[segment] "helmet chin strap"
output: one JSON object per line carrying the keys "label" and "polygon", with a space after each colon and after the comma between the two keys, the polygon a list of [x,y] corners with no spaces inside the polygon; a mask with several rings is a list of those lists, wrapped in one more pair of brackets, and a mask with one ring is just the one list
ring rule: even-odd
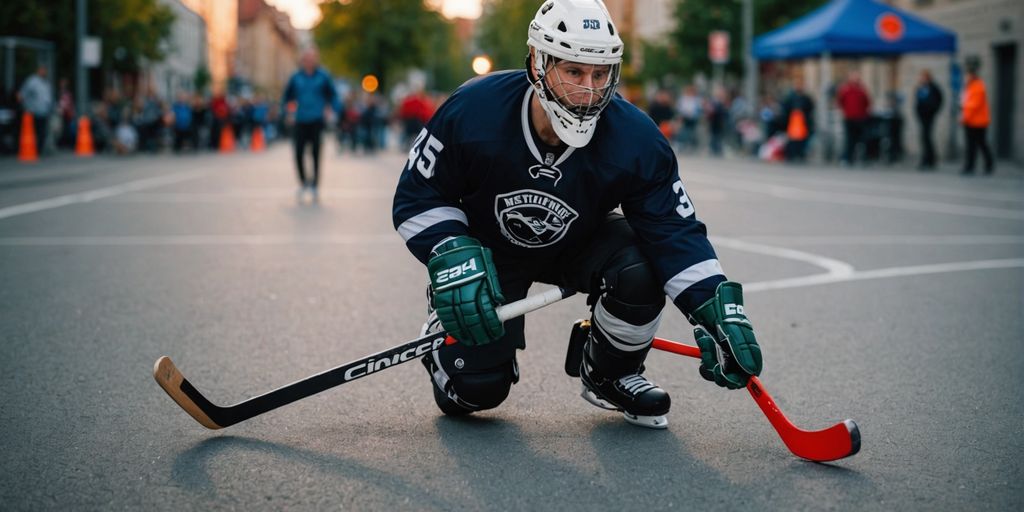
{"label": "helmet chin strap", "polygon": [[[555,124],[560,122],[552,111],[550,111],[544,100],[548,98],[554,98],[554,94],[548,85],[545,79],[546,74],[543,70],[539,70],[532,60],[538,58],[534,50],[527,53],[525,60],[525,64],[528,74],[528,78],[534,91],[536,98],[544,113],[548,123],[552,130],[558,136],[557,132],[554,128]],[[564,143],[560,136],[559,140]]]}

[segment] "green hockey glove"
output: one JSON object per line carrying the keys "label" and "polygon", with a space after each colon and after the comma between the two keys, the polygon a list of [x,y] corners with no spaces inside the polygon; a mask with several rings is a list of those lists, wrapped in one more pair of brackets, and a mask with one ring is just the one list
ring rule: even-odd
{"label": "green hockey glove", "polygon": [[744,312],[741,284],[734,282],[726,281],[719,284],[714,297],[702,304],[691,316],[691,322],[699,325],[693,330],[701,355],[700,375],[704,378],[729,389],[745,388],[750,376],[759,375],[762,369],[762,355],[751,325]]}
{"label": "green hockey glove", "polygon": [[504,328],[496,313],[496,307],[504,301],[490,250],[484,247],[475,239],[465,236],[457,236],[444,241],[433,249],[428,265],[432,294],[432,304],[445,330],[455,339],[466,345],[484,345],[504,335]]}

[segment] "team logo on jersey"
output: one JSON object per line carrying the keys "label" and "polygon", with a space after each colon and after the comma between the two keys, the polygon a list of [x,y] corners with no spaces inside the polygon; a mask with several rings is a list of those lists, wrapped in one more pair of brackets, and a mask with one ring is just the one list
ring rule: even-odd
{"label": "team logo on jersey", "polygon": [[505,194],[497,195],[495,202],[495,215],[502,233],[513,244],[530,248],[539,248],[554,244],[564,237],[571,224],[578,216],[577,212],[558,198],[535,190],[521,190]]}

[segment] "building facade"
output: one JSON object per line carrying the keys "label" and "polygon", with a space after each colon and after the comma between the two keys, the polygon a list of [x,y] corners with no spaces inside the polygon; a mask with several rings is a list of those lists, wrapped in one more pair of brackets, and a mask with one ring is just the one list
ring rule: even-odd
{"label": "building facade", "polygon": [[[671,0],[604,0],[609,13],[618,26],[625,43],[631,48],[638,49],[641,41],[659,44],[665,43],[669,34],[675,27],[674,6],[675,2]],[[643,66],[643,52],[634,51],[631,64],[636,71]]]}
{"label": "building facade", "polygon": [[202,17],[179,0],[159,0],[174,12],[175,20],[171,33],[167,54],[164,61],[147,66],[145,75],[148,86],[153,88],[158,96],[166,100],[171,100],[178,92],[193,93],[195,76],[198,69],[207,67],[208,50],[207,45],[207,27]]}
{"label": "building facade", "polygon": [[297,34],[290,21],[288,15],[267,4],[264,0],[241,0],[239,4],[238,35],[238,50],[235,55],[234,75],[244,80],[258,91],[277,98],[282,93],[288,79],[298,66],[299,43]]}
{"label": "building facade", "polygon": [[206,22],[207,62],[211,78],[212,89],[215,93],[224,92],[229,78],[233,73],[234,54],[237,46],[238,12],[238,2],[230,0],[181,0],[183,4],[198,14]]}

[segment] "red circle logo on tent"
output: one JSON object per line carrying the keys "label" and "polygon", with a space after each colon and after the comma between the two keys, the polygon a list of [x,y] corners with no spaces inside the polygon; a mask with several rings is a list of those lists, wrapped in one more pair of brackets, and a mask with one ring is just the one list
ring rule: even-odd
{"label": "red circle logo on tent", "polygon": [[888,42],[893,42],[902,38],[904,34],[904,23],[900,17],[890,12],[881,14],[876,20],[876,31],[880,38]]}

